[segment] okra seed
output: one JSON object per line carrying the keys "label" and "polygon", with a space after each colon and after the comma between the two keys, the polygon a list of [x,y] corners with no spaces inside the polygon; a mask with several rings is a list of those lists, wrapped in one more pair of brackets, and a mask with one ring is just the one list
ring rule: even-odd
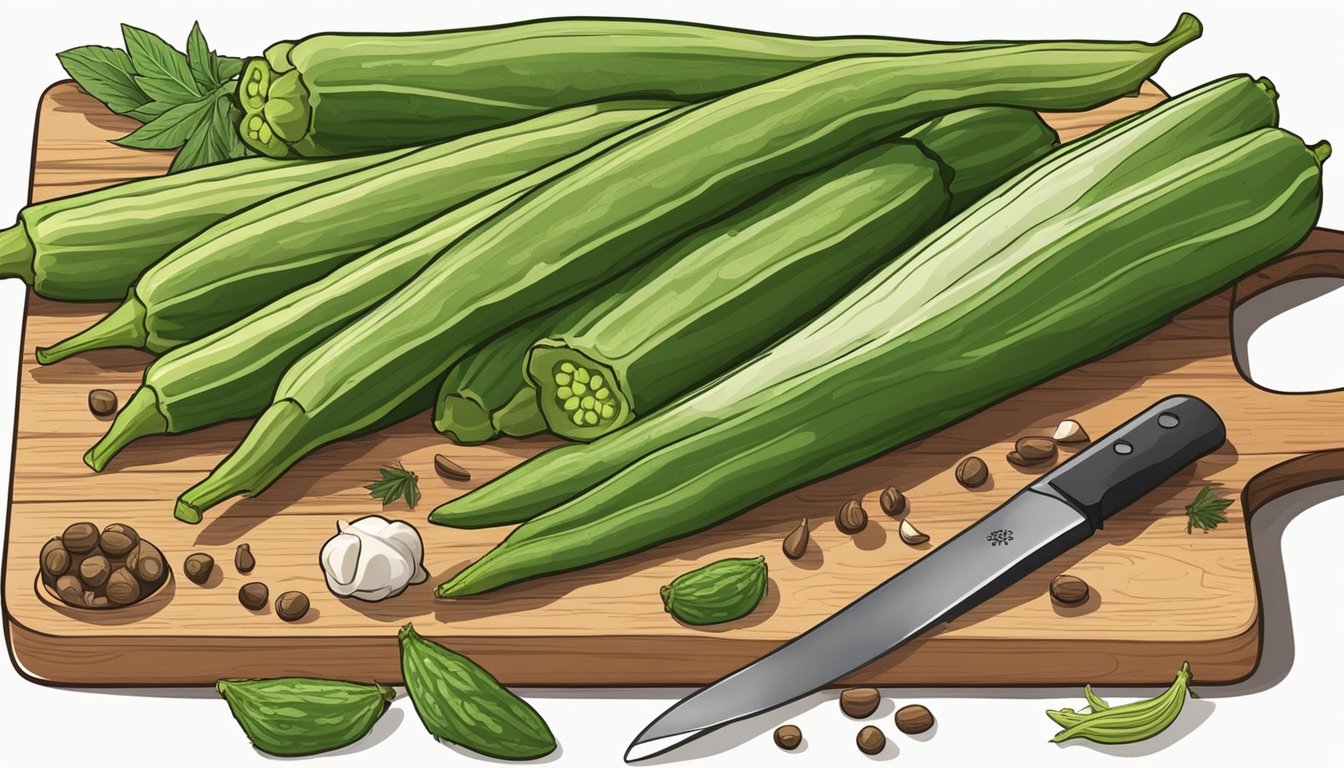
{"label": "okra seed", "polygon": [[580,399],[575,396],[571,396],[570,398],[566,399],[563,405],[564,410],[571,412],[576,411],[580,405]]}
{"label": "okra seed", "polygon": [[560,365],[560,370],[565,373],[573,374],[575,371],[575,367],[572,363],[568,362],[562,362]]}
{"label": "okra seed", "polygon": [[248,133],[249,138],[253,139],[257,139],[259,135],[256,130],[249,130]]}
{"label": "okra seed", "polygon": [[557,373],[554,378],[556,384],[562,386],[570,384],[572,380],[571,375],[566,373]]}
{"label": "okra seed", "polygon": [[259,85],[254,81],[248,83],[246,87],[246,91],[247,95],[253,97],[257,96],[259,91]]}
{"label": "okra seed", "polygon": [[273,132],[269,125],[263,124],[258,130],[260,140],[264,142],[269,142],[273,137]]}
{"label": "okra seed", "polygon": [[573,422],[578,426],[582,426],[584,422],[584,417],[582,412],[575,411],[571,417]]}
{"label": "okra seed", "polygon": [[595,391],[594,396],[599,400],[607,400],[610,396],[610,390],[604,387]]}
{"label": "okra seed", "polygon": [[593,375],[588,385],[595,390],[602,388],[604,381],[602,375]]}
{"label": "okra seed", "polygon": [[254,115],[249,118],[248,124],[248,128],[253,131],[258,131],[264,123],[260,116]]}
{"label": "okra seed", "polygon": [[568,400],[569,398],[575,396],[573,390],[567,386],[560,386],[557,391],[557,398],[561,400]]}
{"label": "okra seed", "polygon": [[571,387],[574,393],[581,396],[587,393],[587,386],[581,381],[575,381]]}
{"label": "okra seed", "polygon": [[586,368],[578,368],[574,374],[576,381],[585,383],[589,381],[590,377],[590,374]]}
{"label": "okra seed", "polygon": [[584,411],[584,421],[589,425],[594,425],[598,423],[598,419],[597,414],[592,411]]}
{"label": "okra seed", "polygon": [[608,403],[601,406],[601,415],[603,419],[611,419],[614,417],[615,411],[614,407]]}
{"label": "okra seed", "polygon": [[596,400],[591,396],[584,396],[581,401],[581,406],[585,409],[590,410],[594,408],[596,404]]}

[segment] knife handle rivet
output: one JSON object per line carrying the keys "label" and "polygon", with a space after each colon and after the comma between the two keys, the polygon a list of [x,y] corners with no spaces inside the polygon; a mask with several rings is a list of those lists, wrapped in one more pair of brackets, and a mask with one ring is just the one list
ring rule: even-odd
{"label": "knife handle rivet", "polygon": [[1174,413],[1167,412],[1159,415],[1158,419],[1158,423],[1160,427],[1168,429],[1174,428],[1180,424],[1180,418]]}
{"label": "knife handle rivet", "polygon": [[1126,441],[1121,440],[1115,443],[1114,448],[1115,453],[1122,455],[1127,455],[1133,453],[1133,446]]}

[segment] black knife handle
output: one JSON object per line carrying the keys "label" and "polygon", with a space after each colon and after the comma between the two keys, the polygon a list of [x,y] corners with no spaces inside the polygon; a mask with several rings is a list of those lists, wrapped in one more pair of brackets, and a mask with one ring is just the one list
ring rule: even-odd
{"label": "black knife handle", "polygon": [[1094,529],[1100,529],[1104,520],[1153,490],[1181,469],[1219,448],[1225,442],[1226,430],[1221,418],[1208,404],[1193,396],[1178,395],[1164,399],[1098,440],[1074,457],[1033,484],[1034,488],[1048,494],[1061,496],[1089,518]]}

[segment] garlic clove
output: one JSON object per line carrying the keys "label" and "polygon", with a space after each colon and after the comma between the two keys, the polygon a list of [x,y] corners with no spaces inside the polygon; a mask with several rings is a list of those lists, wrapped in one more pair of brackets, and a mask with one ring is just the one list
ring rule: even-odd
{"label": "garlic clove", "polygon": [[322,564],[329,581],[342,586],[351,585],[355,580],[359,558],[362,547],[359,537],[348,533],[349,525],[344,521],[338,521],[338,534],[326,542],[322,550],[321,557]]}
{"label": "garlic clove", "polygon": [[1060,422],[1053,436],[1053,440],[1057,443],[1065,444],[1076,443],[1089,442],[1090,438],[1079,422],[1071,419],[1067,419]]}
{"label": "garlic clove", "polygon": [[921,532],[907,519],[903,519],[900,524],[899,529],[899,535],[903,542],[909,545],[917,545],[925,543],[929,541],[929,536]]}

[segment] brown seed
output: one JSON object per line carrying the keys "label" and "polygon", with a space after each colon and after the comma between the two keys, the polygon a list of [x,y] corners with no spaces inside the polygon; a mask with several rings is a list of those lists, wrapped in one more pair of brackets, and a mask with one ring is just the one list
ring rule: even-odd
{"label": "brown seed", "polygon": [[84,590],[82,584],[77,576],[73,574],[66,574],[57,578],[55,585],[57,593],[63,602],[75,606],[84,606],[83,594]]}
{"label": "brown seed", "polygon": [[285,621],[292,622],[300,619],[309,611],[310,601],[306,594],[298,591],[289,591],[280,595],[277,599],[275,605],[276,614]]}
{"label": "brown seed", "polygon": [[109,606],[109,599],[105,596],[100,596],[96,595],[92,592],[85,592],[85,606],[92,608],[104,608]]}
{"label": "brown seed", "polygon": [[86,590],[82,593],[81,600],[81,604],[87,607],[92,606],[99,597],[94,591]]}
{"label": "brown seed", "polygon": [[434,459],[435,470],[443,477],[451,480],[466,481],[470,479],[470,472],[443,454],[437,454]]}
{"label": "brown seed", "polygon": [[239,601],[245,607],[251,610],[259,610],[265,607],[269,598],[269,591],[267,586],[260,582],[251,582],[242,586],[239,591]]}
{"label": "brown seed", "polygon": [[1075,576],[1065,574],[1054,577],[1049,586],[1049,591],[1052,598],[1058,602],[1067,605],[1077,605],[1086,601],[1089,596],[1089,587],[1085,581]]}
{"label": "brown seed", "polygon": [[880,693],[877,689],[869,687],[847,689],[840,694],[840,707],[845,714],[853,718],[864,718],[870,716],[879,706],[881,699]]}
{"label": "brown seed", "polygon": [[776,729],[773,735],[775,744],[782,749],[789,750],[794,750],[801,744],[802,738],[801,730],[797,726],[790,724],[786,724]]}
{"label": "brown seed", "polygon": [[930,729],[934,723],[933,715],[925,706],[913,704],[900,708],[895,715],[895,720],[897,728],[904,733],[912,735],[922,733]]}
{"label": "brown seed", "polygon": [[782,547],[784,554],[791,559],[797,559],[803,556],[808,546],[810,537],[807,518],[803,518],[798,525],[784,539]]}
{"label": "brown seed", "polygon": [[1083,443],[1090,441],[1090,438],[1082,426],[1075,420],[1069,419],[1061,422],[1053,436],[1054,441],[1061,444]]}
{"label": "brown seed", "polygon": [[898,516],[902,515],[906,512],[907,504],[906,498],[899,490],[894,487],[888,486],[881,494],[879,498],[880,507],[887,514],[893,516]]}
{"label": "brown seed", "polygon": [[96,415],[101,416],[110,415],[116,411],[118,402],[115,393],[105,389],[94,389],[89,392],[88,397],[88,404],[90,411]]}
{"label": "brown seed", "polygon": [[70,525],[63,533],[61,538],[65,548],[72,554],[85,554],[93,551],[98,547],[99,541],[98,528],[91,523],[82,522]]}
{"label": "brown seed", "polygon": [[867,514],[858,500],[851,499],[844,504],[837,513],[835,519],[837,527],[843,532],[850,534],[858,533],[865,528],[868,520]]}
{"label": "brown seed", "polygon": [[962,461],[956,469],[956,480],[965,487],[972,488],[981,486],[988,480],[989,474],[987,466],[979,457],[971,456]]}
{"label": "brown seed", "polygon": [[110,557],[125,557],[139,542],[139,537],[136,531],[132,528],[123,524],[114,523],[106,526],[101,535],[99,545],[102,551]]}
{"label": "brown seed", "polygon": [[865,727],[859,732],[856,740],[858,748],[864,753],[870,755],[874,755],[880,753],[885,746],[886,740],[885,736],[879,728],[870,725]]}
{"label": "brown seed", "polygon": [[930,537],[917,529],[908,519],[902,519],[899,528],[899,535],[902,541],[908,545],[915,546],[921,545],[927,543]]}
{"label": "brown seed", "polygon": [[86,587],[96,589],[107,582],[111,569],[110,563],[106,557],[100,554],[87,557],[80,563],[79,572],[81,580]]}
{"label": "brown seed", "polygon": [[[1032,436],[1018,439],[1015,444],[1015,450],[1009,454],[1009,460],[1024,466],[1032,466],[1054,461],[1058,455],[1058,451],[1054,441],[1049,438]],[[1015,462],[1013,454],[1018,454]]]}
{"label": "brown seed", "polygon": [[126,567],[142,581],[147,584],[157,583],[164,575],[166,570],[163,553],[152,543],[142,539],[127,555],[125,563]]}
{"label": "brown seed", "polygon": [[141,598],[142,592],[141,583],[131,571],[124,567],[116,570],[107,578],[106,597],[112,603],[118,605],[129,605],[136,602]]}
{"label": "brown seed", "polygon": [[42,548],[40,557],[41,569],[44,576],[51,582],[68,571],[71,563],[70,554],[64,547],[61,538],[56,537],[49,540]]}
{"label": "brown seed", "polygon": [[244,543],[237,546],[234,560],[235,566],[239,573],[245,574],[249,573],[255,568],[256,562],[255,558],[251,552],[249,544]]}
{"label": "brown seed", "polygon": [[193,553],[184,560],[183,571],[187,578],[197,584],[204,584],[209,578],[213,570],[214,564],[213,556],[203,553]]}

